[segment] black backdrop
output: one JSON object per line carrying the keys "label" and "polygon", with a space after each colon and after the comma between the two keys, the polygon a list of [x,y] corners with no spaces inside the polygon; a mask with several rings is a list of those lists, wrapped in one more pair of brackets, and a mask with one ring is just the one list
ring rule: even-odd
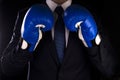
{"label": "black backdrop", "polygon": [[[120,32],[119,30],[120,24],[119,20],[120,18],[120,14],[119,16],[120,12],[118,11],[120,11],[118,2],[114,1],[113,0],[108,2],[107,0],[77,0],[73,0],[73,3],[78,3],[88,8],[93,14],[93,15],[95,14],[101,21],[101,23],[103,27],[106,31],[108,35],[109,36],[114,48],[115,48],[118,53],[119,56],[120,48],[120,44],[119,40],[120,42],[119,36]],[[25,7],[31,6],[32,4],[40,2],[41,4],[42,0],[14,0],[16,1],[10,0],[0,0],[0,57],[2,53],[5,47],[6,47],[10,40],[12,35],[12,30],[13,32],[14,25],[17,15],[17,11]]]}

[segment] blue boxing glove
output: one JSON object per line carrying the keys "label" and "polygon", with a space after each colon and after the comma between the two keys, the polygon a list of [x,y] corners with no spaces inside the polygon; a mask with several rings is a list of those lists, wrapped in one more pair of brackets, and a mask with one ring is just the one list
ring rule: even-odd
{"label": "blue boxing glove", "polygon": [[71,31],[73,31],[78,32],[78,36],[82,41],[86,47],[91,47],[93,46],[92,41],[95,40],[95,43],[98,44],[99,44],[101,40],[99,34],[98,36],[98,31],[96,23],[93,17],[89,11],[85,8],[79,5],[75,5],[75,4],[70,6],[65,10],[64,15],[64,21],[67,28]]}
{"label": "blue boxing glove", "polygon": [[42,31],[47,31],[51,30],[52,27],[54,23],[54,19],[52,11],[45,5],[40,4],[36,4],[30,7],[25,15],[25,17],[24,17],[21,29],[21,36],[23,39],[24,41],[23,42],[24,46],[26,42],[26,44],[28,43],[29,45],[29,49],[27,49],[31,52],[33,52],[37,46],[39,42],[42,38]]}

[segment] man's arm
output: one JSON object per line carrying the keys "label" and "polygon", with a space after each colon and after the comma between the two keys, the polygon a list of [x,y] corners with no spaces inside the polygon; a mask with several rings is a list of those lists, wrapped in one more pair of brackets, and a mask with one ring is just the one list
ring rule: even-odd
{"label": "man's arm", "polygon": [[115,71],[117,64],[116,66],[117,62],[117,59],[116,54],[117,54],[113,47],[112,46],[112,45],[106,34],[103,33],[103,30],[102,32],[98,29],[98,25],[96,19],[95,21],[94,17],[89,10],[84,7],[80,5],[74,5],[76,4],[72,5],[65,10],[64,17],[64,21],[66,25],[66,26],[69,30],[74,32],[78,32],[78,36],[79,38],[83,43],[88,52],[88,54],[90,58],[91,62],[95,67],[98,70],[104,75],[108,77],[112,77],[115,74],[116,70]]}
{"label": "man's arm", "polygon": [[103,76],[105,76],[109,78],[111,78],[117,75],[118,63],[118,59],[117,52],[110,41],[110,39],[108,38],[110,38],[107,34],[102,31],[100,35],[101,35],[101,40],[100,44],[90,48],[87,48],[88,53],[91,61],[94,66],[99,70],[102,75],[103,73]]}
{"label": "man's arm", "polygon": [[[18,72],[18,73],[22,73],[24,71],[24,67],[29,64],[27,63],[30,61],[33,54],[37,46],[42,38],[42,32],[49,31],[51,30],[54,24],[54,19],[53,12],[49,9],[47,5],[39,4],[34,4],[36,5],[32,5],[29,9],[25,10],[21,11],[23,12],[18,12],[21,14],[19,15],[18,13],[17,21],[15,25],[15,30],[14,28],[13,36],[8,46],[3,53],[3,55],[1,59],[2,66],[3,70],[4,73],[9,74],[14,73],[14,74]],[[15,70],[12,70],[13,69]]]}
{"label": "man's arm", "polygon": [[33,55],[29,53],[27,49],[23,50],[21,48],[22,42],[22,38],[20,36],[20,30],[22,23],[22,21],[24,14],[23,12],[22,15],[19,15],[20,11],[17,16],[16,22],[14,28],[12,37],[9,43],[6,48],[6,50],[5,48],[2,54],[1,60],[1,64],[2,70],[4,74],[9,76],[12,75],[16,75],[21,74],[25,71],[24,70],[28,65],[28,60],[29,62],[32,56]]}

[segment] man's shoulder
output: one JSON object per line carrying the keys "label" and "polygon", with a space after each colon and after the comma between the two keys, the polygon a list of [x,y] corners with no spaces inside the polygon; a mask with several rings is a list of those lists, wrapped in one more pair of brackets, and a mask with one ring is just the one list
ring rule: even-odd
{"label": "man's shoulder", "polygon": [[20,14],[25,14],[29,8],[30,7],[26,7],[21,9],[17,12]]}

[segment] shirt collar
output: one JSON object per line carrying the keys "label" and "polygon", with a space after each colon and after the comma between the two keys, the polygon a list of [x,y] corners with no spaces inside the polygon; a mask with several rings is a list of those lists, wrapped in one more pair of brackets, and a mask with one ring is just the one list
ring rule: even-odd
{"label": "shirt collar", "polygon": [[[57,6],[60,6],[57,4],[51,0],[46,0],[46,2],[49,7],[53,12]],[[72,1],[73,0],[69,0],[67,1],[61,5],[62,6],[64,10],[71,5]]]}

